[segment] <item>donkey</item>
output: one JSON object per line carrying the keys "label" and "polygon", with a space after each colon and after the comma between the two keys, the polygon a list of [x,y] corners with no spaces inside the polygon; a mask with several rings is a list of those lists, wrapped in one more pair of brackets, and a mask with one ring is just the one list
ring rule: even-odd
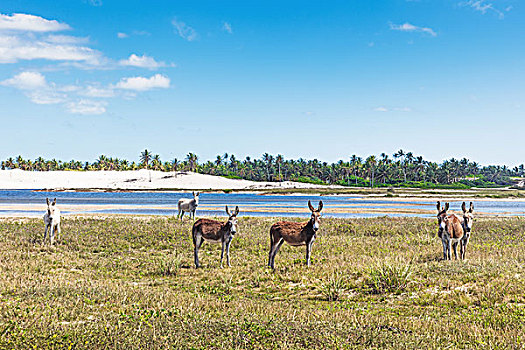
{"label": "donkey", "polygon": [[471,201],[470,204],[468,211],[467,211],[465,202],[462,203],[463,219],[462,224],[464,232],[464,235],[460,243],[461,245],[461,259],[465,259],[466,249],[470,238],[473,221],[473,213],[474,207]]}
{"label": "donkey", "polygon": [[53,246],[55,239],[55,231],[57,234],[57,240],[61,232],[60,223],[60,211],[56,205],[56,198],[54,198],[53,202],[50,204],[49,198],[46,198],[47,207],[47,211],[43,218],[44,219],[45,229],[44,237],[42,245],[43,243],[44,245],[47,234],[49,228],[49,232],[50,242]]}
{"label": "donkey", "polygon": [[270,230],[270,248],[268,266],[274,269],[274,264],[275,256],[284,242],[294,246],[306,245],[306,258],[307,266],[310,266],[310,257],[312,246],[316,237],[316,233],[319,229],[321,216],[321,211],[323,207],[323,202],[319,201],[318,209],[314,209],[310,201],[308,201],[308,207],[312,213],[309,221],[305,223],[283,221],[275,223]]}
{"label": "donkey", "polygon": [[[437,204],[438,216],[437,214],[439,228],[438,231],[438,236],[441,238],[443,246],[443,254],[444,260],[451,260],[451,249],[453,247],[455,259],[457,259],[457,246],[464,236],[464,231],[462,221],[454,214],[447,215],[447,211],[449,208],[449,203],[446,203],[444,208],[440,206],[440,202],[438,200]],[[463,256],[463,246],[460,244],[460,255]]]}
{"label": "donkey", "polygon": [[192,229],[192,234],[194,246],[194,259],[196,268],[200,267],[198,255],[198,251],[204,241],[215,243],[222,243],[222,247],[220,263],[220,267],[222,268],[223,256],[226,249],[227,266],[231,268],[229,251],[231,242],[237,230],[237,216],[239,212],[238,206],[236,206],[235,211],[231,213],[226,205],[226,212],[228,215],[228,220],[224,223],[214,220],[202,218],[195,222]]}
{"label": "donkey", "polygon": [[193,215],[193,219],[195,219],[195,212],[199,202],[199,192],[192,192],[193,198],[194,199],[183,198],[179,199],[178,204],[178,211],[177,218],[179,218],[179,215],[182,222],[184,212],[189,212],[190,219],[191,219]]}

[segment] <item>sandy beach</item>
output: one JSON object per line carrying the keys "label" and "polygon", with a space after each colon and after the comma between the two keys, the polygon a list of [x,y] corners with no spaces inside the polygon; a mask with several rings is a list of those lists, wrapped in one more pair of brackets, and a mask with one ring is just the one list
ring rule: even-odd
{"label": "sandy beach", "polygon": [[142,169],[135,171],[44,171],[43,172],[16,170],[0,170],[0,189],[52,189],[56,190],[73,189],[114,189],[135,190],[174,189],[199,190],[222,190],[226,189],[237,190],[286,189],[317,188],[341,188],[341,186],[326,186],[288,181],[284,182],[258,182],[236,179],[229,179],[224,177],[187,172],[165,172]]}

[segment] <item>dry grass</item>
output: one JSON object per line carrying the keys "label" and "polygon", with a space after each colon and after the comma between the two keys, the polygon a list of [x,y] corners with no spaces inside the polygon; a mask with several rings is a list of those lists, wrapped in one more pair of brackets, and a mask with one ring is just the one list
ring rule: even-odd
{"label": "dry grass", "polygon": [[171,218],[136,219],[132,218],[66,218],[63,222],[63,237],[55,247],[41,245],[43,226],[40,220],[0,220],[0,348],[18,349],[37,348],[115,348],[138,349],[193,348],[198,349],[285,348],[525,348],[525,218],[476,220],[466,262],[441,260],[441,245],[435,236],[435,221],[417,218],[325,219],[312,253],[313,267],[304,266],[304,248],[283,247],[276,258],[276,271],[266,268],[270,226],[277,218],[240,218],[240,232],[231,245],[232,268],[219,269],[220,246],[205,243],[201,252],[202,269],[194,270],[189,221],[182,224]]}

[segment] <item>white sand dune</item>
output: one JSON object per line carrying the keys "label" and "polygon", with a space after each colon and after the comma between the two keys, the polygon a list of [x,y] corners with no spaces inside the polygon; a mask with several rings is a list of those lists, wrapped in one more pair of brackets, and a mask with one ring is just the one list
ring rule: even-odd
{"label": "white sand dune", "polygon": [[159,189],[209,189],[213,190],[228,189],[238,190],[245,189],[302,188],[314,188],[327,187],[317,185],[294,182],[257,182],[245,180],[230,179],[222,177],[188,172],[164,172],[148,170],[126,171],[44,171],[43,172],[16,170],[0,170],[0,189],[126,189],[130,190]]}

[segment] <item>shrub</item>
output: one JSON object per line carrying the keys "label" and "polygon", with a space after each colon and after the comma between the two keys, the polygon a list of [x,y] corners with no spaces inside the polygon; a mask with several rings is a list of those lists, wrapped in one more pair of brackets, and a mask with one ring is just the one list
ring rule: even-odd
{"label": "shrub", "polygon": [[338,273],[334,273],[329,277],[327,281],[322,283],[319,289],[322,295],[324,300],[331,301],[336,301],[341,299],[343,293],[346,288],[346,283],[344,278],[342,274]]}
{"label": "shrub", "polygon": [[170,256],[163,258],[160,259],[159,265],[158,274],[162,276],[176,276],[180,267],[182,260],[180,255],[177,254],[176,255],[174,251]]}
{"label": "shrub", "polygon": [[366,286],[369,292],[373,294],[379,294],[390,293],[399,294],[406,290],[411,282],[411,264],[406,264],[382,262],[378,265],[370,269],[366,282]]}

